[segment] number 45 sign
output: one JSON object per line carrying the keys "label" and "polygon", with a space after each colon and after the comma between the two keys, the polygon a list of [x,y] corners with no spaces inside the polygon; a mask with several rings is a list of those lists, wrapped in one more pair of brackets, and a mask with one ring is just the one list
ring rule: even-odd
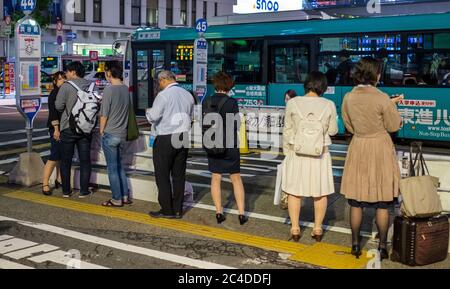
{"label": "number 45 sign", "polygon": [[200,33],[203,33],[207,31],[208,25],[206,20],[202,19],[198,19],[196,22],[196,31]]}
{"label": "number 45 sign", "polygon": [[21,11],[26,12],[30,12],[34,10],[36,6],[36,0],[20,0],[20,7]]}

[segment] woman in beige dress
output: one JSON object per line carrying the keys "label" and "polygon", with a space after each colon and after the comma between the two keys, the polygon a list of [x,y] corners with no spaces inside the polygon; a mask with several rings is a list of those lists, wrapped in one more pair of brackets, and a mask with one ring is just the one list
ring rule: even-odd
{"label": "woman in beige dress", "polygon": [[352,232],[352,254],[358,258],[361,254],[360,239],[360,230],[363,214],[363,208],[376,208],[376,222],[380,239],[379,248],[381,259],[387,258],[387,236],[389,221],[388,208],[393,205],[399,193],[400,172],[393,143],[389,134],[398,131],[401,126],[401,118],[395,105],[402,97],[392,99],[386,94],[375,88],[380,79],[381,67],[380,63],[371,57],[361,59],[356,66],[353,78],[357,86],[343,98],[342,116],[347,130],[354,135],[349,146],[342,181],[341,192],[348,200],[350,207],[350,220]]}
{"label": "woman in beige dress", "polygon": [[[291,223],[291,236],[294,241],[298,241],[301,236],[299,221],[302,197],[314,197],[315,219],[315,224],[313,229],[311,235],[316,241],[320,242],[323,234],[322,225],[326,213],[327,205],[327,196],[335,192],[334,187],[331,156],[328,150],[328,146],[332,144],[330,136],[337,134],[338,130],[337,123],[337,117],[335,104],[331,101],[321,97],[325,92],[327,88],[327,80],[325,74],[318,72],[312,72],[306,80],[304,85],[306,93],[305,97],[297,97],[292,99],[288,102],[286,107],[285,124],[283,135],[283,147],[286,158],[283,164],[282,189],[288,196],[288,207]],[[293,149],[292,143],[300,124],[300,121],[311,114],[313,114],[315,119],[319,119],[323,126],[324,138],[324,149],[322,155],[315,157],[303,155],[298,155]]]}

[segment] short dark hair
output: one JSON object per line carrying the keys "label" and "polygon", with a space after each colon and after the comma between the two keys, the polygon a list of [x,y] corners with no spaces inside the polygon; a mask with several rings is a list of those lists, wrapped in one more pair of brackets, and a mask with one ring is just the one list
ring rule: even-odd
{"label": "short dark hair", "polygon": [[291,98],[293,98],[299,95],[297,93],[295,90],[289,89],[291,90],[286,91],[285,95],[287,95]]}
{"label": "short dark hair", "polygon": [[224,91],[228,92],[229,91],[234,87],[234,82],[231,77],[227,74],[221,71],[214,75],[212,81],[214,86],[217,91]]}
{"label": "short dark hair", "polygon": [[112,62],[107,65],[109,66],[105,66],[105,73],[107,72],[111,73],[111,76],[116,79],[123,79],[123,69],[121,65],[117,62]]}
{"label": "short dark hair", "polygon": [[380,75],[382,67],[379,61],[378,61],[372,57],[364,57],[356,64],[355,69],[353,76],[354,81],[356,85],[371,85],[375,86],[378,82],[378,75]]}
{"label": "short dark hair", "polygon": [[68,65],[66,70],[71,72],[75,71],[76,75],[81,78],[84,78],[85,74],[85,68],[82,64],[81,62],[75,61],[77,62],[72,62]]}
{"label": "short dark hair", "polygon": [[326,75],[321,72],[317,71],[313,71],[308,75],[304,84],[305,91],[306,93],[313,92],[320,96],[321,96],[326,92],[328,85]]}

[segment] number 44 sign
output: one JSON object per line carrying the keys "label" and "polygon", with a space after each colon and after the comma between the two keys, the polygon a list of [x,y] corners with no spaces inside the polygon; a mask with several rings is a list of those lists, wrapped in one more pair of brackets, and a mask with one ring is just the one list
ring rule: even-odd
{"label": "number 44 sign", "polygon": [[20,9],[25,12],[30,12],[34,10],[36,6],[36,0],[20,0]]}

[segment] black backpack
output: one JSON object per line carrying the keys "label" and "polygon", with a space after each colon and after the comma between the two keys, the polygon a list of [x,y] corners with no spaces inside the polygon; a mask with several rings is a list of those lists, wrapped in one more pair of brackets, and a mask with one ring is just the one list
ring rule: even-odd
{"label": "black backpack", "polygon": [[[213,97],[209,97],[205,102],[203,106],[202,117],[202,140],[203,148],[209,156],[217,156],[224,155],[226,151],[226,144],[225,127],[223,129],[223,141],[222,143],[223,147],[215,147],[209,148],[205,146],[204,139],[205,134],[213,125],[208,124],[204,124],[204,119],[207,114],[211,113],[215,113],[220,114],[223,107],[229,99],[228,97],[223,97],[217,105],[213,105],[212,98]],[[223,121],[223,126],[225,126],[225,120]]]}

